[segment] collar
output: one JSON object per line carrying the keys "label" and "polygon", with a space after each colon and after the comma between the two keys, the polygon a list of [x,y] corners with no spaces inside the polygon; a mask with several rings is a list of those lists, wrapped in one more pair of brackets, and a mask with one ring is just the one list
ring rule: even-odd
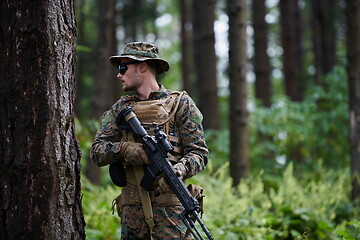
{"label": "collar", "polygon": [[159,91],[151,92],[149,96],[148,100],[153,100],[163,98],[169,95],[170,93],[170,91],[165,88],[162,84],[159,84],[159,88],[160,87]]}
{"label": "collar", "polygon": [[144,100],[141,100],[136,92],[135,94],[130,96],[126,96],[121,99],[123,102],[130,101],[139,101],[154,100],[166,97],[167,96],[171,93],[171,91],[167,89],[161,84],[159,84],[160,89],[158,90],[160,91],[151,92],[148,99]]}

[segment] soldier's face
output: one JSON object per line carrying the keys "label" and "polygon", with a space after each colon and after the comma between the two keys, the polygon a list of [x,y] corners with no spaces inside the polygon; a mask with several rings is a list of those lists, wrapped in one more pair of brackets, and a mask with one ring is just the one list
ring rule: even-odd
{"label": "soldier's face", "polygon": [[[136,91],[141,84],[142,82],[142,80],[137,70],[137,64],[131,64],[126,66],[128,68],[125,73],[121,74],[122,73],[118,73],[117,77],[121,82],[122,87],[124,91]],[[124,64],[125,63],[129,61],[124,60]]]}

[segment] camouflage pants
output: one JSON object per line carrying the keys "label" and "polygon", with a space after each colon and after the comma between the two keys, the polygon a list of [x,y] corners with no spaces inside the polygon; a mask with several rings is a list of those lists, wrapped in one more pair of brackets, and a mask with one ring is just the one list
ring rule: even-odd
{"label": "camouflage pants", "polygon": [[[169,206],[165,207],[161,206],[153,206],[153,213],[155,226],[153,230],[154,234],[154,238],[158,240],[165,240],[169,239],[174,240],[185,240],[193,239],[191,234],[185,238],[186,227],[180,218],[180,214],[183,210],[183,206]],[[121,213],[121,240],[150,240],[150,236],[149,227],[146,222],[144,218],[143,210],[141,206],[123,206]]]}

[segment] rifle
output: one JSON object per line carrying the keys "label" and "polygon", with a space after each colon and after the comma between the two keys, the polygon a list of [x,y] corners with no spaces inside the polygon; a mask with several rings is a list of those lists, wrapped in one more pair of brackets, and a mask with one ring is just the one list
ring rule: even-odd
{"label": "rifle", "polygon": [[195,238],[203,240],[204,238],[196,227],[194,222],[198,222],[208,239],[212,240],[214,239],[209,231],[199,216],[200,206],[196,198],[192,196],[182,180],[177,176],[172,165],[167,158],[168,152],[174,149],[167,139],[166,134],[159,128],[155,128],[155,136],[149,136],[148,134],[136,116],[131,107],[128,106],[121,110],[115,123],[123,129],[124,129],[124,122],[128,125],[135,136],[141,137],[144,148],[151,163],[146,168],[144,172],[144,176],[139,184],[146,190],[150,192],[153,181],[162,173],[170,187],[176,195],[183,206],[184,210],[181,214],[182,220],[186,226]]}

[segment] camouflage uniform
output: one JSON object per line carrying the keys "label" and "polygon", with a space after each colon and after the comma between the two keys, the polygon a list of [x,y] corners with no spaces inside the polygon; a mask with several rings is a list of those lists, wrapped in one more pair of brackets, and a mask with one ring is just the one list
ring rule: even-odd
{"label": "camouflage uniform", "polygon": [[[176,132],[179,136],[179,143],[182,149],[182,154],[178,161],[183,163],[188,170],[184,179],[189,178],[193,176],[204,169],[207,163],[208,155],[208,151],[203,134],[202,119],[202,115],[191,98],[185,93],[180,100],[176,98],[174,106],[179,101],[178,109],[175,114],[175,120]],[[151,93],[147,100],[140,100],[137,95],[124,97],[114,104],[109,111],[105,112],[102,118],[102,125],[95,137],[90,154],[92,159],[98,166],[102,166],[123,160],[118,156],[120,149],[123,135],[116,125],[116,118],[123,107],[130,104],[136,104],[141,101],[149,101],[166,97],[172,92],[160,85],[160,91]],[[154,216],[155,227],[153,230],[156,239],[184,239],[184,235],[186,228],[180,219],[179,213],[184,209],[178,202],[170,203],[168,202],[164,204],[157,202],[151,192],[152,208]],[[138,199],[135,203],[127,203],[123,201],[119,213],[122,225],[122,239],[150,239],[149,232],[149,228],[146,223],[144,217],[141,204]],[[128,192],[132,192],[136,187],[129,183],[122,190],[122,195],[129,195]],[[127,178],[130,170],[126,168],[125,170]],[[129,197],[139,199],[137,195]],[[156,188],[156,182],[154,187]]]}

